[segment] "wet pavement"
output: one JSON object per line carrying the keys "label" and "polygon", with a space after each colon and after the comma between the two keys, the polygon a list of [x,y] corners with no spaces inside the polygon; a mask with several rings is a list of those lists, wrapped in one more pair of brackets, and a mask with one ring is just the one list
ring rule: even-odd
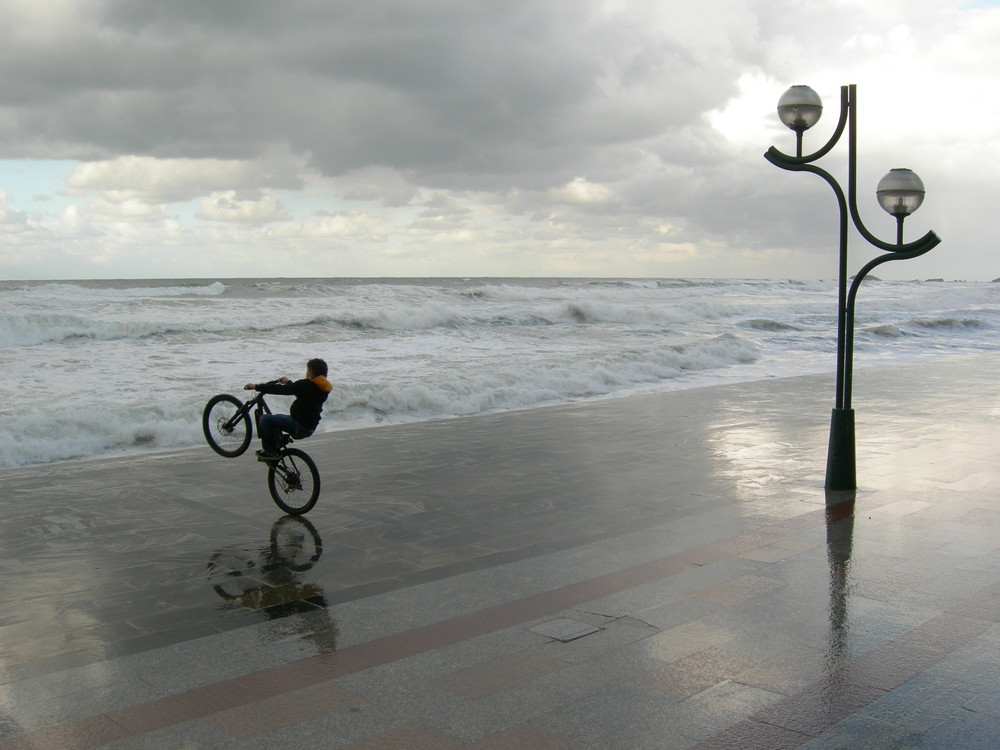
{"label": "wet pavement", "polygon": [[290,743],[327,748],[567,748],[995,748],[1000,746],[1000,504],[996,487],[1000,449],[1000,356],[986,355],[856,370],[859,492],[827,495],[822,489],[833,381],[829,376],[780,379],[462,419],[320,435],[300,444],[318,461],[324,486],[318,506],[304,518],[284,517],[268,498],[264,468],[250,456],[225,460],[206,448],[1,471],[0,748],[269,748]]}

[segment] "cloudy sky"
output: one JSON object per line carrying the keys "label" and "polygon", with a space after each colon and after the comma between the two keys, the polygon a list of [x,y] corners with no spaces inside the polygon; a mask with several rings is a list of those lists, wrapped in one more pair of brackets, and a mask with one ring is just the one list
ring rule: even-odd
{"label": "cloudy sky", "polygon": [[[793,153],[795,136],[775,118],[776,99],[791,84],[809,84],[825,100],[824,118],[806,137],[807,152],[827,141],[838,117],[840,85],[858,84],[860,205],[868,228],[891,241],[895,222],[874,202],[875,185],[890,167],[913,168],[928,188],[924,206],[907,221],[907,240],[934,229],[945,241],[924,257],[878,268],[879,277],[990,280],[1000,276],[1000,43],[1000,1],[927,0],[284,0],[0,0],[0,279],[288,276],[589,276],[835,278],[837,209],[830,188],[814,175],[780,171],[762,158],[769,145]],[[846,142],[819,163],[840,178],[846,173]],[[879,252],[852,239],[852,268]]]}

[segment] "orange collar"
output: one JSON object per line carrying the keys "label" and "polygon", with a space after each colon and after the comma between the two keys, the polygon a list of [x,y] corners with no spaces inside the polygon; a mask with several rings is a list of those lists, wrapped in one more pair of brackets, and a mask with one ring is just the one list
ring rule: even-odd
{"label": "orange collar", "polygon": [[333,387],[331,383],[323,376],[315,376],[310,380],[315,384],[323,391],[327,393],[331,392]]}

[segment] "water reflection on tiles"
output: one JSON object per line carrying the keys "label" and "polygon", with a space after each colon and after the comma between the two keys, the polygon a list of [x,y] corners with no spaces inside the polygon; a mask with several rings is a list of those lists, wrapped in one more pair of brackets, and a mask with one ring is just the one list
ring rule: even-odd
{"label": "water reflection on tiles", "polygon": [[[322,540],[314,525],[306,519],[280,516],[261,537],[250,544],[245,529],[240,531],[242,541],[206,551],[206,527],[218,526],[210,517],[197,524],[188,523],[183,531],[157,523],[141,530],[122,530],[117,522],[82,523],[82,515],[43,516],[28,531],[28,539],[46,538],[43,551],[35,550],[26,561],[4,561],[6,584],[0,597],[1,670],[8,680],[160,647],[226,631],[256,622],[313,613],[329,621],[325,591],[312,570],[323,554]],[[311,620],[309,630],[332,631],[333,626]],[[333,650],[333,638],[325,637],[321,650]],[[13,525],[7,523],[4,536],[10,538]],[[17,549],[15,539],[5,549]]]}

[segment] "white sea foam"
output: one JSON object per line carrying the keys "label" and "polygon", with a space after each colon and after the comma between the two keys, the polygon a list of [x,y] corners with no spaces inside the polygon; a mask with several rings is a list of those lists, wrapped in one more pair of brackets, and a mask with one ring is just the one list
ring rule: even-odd
{"label": "white sea foam", "polygon": [[[200,411],[211,394],[229,392],[242,396],[241,384],[281,376],[300,377],[306,360],[317,355],[329,360],[334,386],[321,430],[466,415],[734,381],[835,369],[836,283],[750,280],[325,280],[321,279],[211,280],[0,283],[0,363],[13,396],[0,403],[0,468],[106,454],[202,445]],[[855,364],[995,350],[1000,316],[1000,284],[867,282],[858,303]],[[283,410],[288,401],[275,397],[272,406]]]}

